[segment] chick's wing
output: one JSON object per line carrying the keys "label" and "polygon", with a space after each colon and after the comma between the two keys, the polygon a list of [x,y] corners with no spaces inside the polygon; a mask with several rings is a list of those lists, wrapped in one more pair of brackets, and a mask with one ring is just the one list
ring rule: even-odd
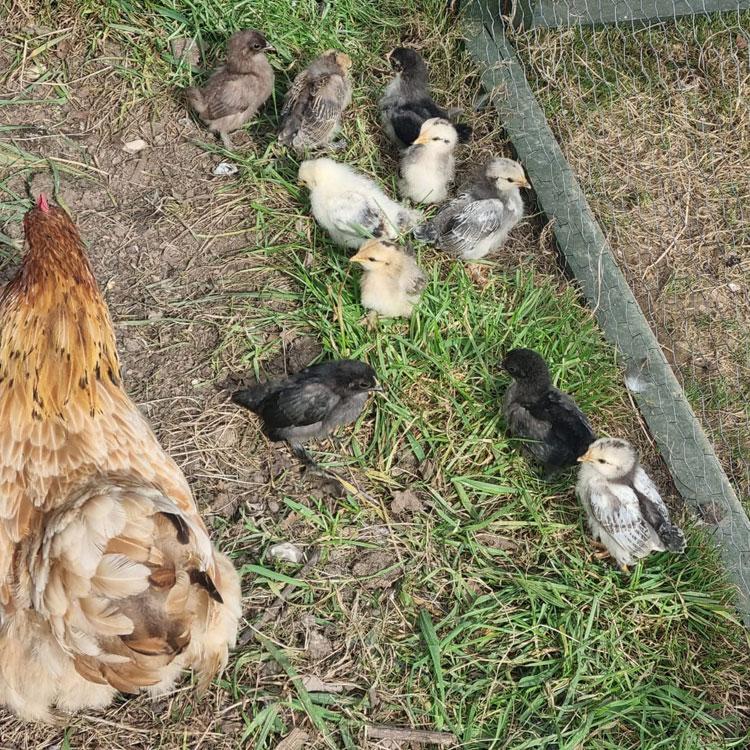
{"label": "chick's wing", "polygon": [[585,443],[590,444],[595,438],[593,431],[585,415],[570,396],[556,389],[551,389],[544,398],[534,402],[527,407],[532,415],[538,419],[543,419],[550,424],[552,433],[561,440],[577,445]]}
{"label": "chick's wing", "polygon": [[623,484],[610,484],[604,486],[593,488],[590,495],[590,505],[593,516],[605,531],[623,548],[632,556],[636,556],[647,544],[651,537],[651,531],[641,513],[637,496],[631,487]]}
{"label": "chick's wing", "polygon": [[422,124],[425,120],[435,117],[445,117],[446,113],[427,97],[410,102],[406,105],[396,107],[392,112],[390,118],[393,129],[398,138],[405,144],[411,144],[419,137]]}
{"label": "chick's wing", "polygon": [[305,120],[304,125],[306,139],[315,142],[324,140],[336,125],[342,112],[347,105],[350,91],[348,85],[343,77],[338,75],[332,75],[317,81],[313,88],[308,115]]}
{"label": "chick's wing", "polygon": [[270,428],[279,428],[312,425],[322,421],[341,399],[325,384],[317,382],[306,382],[289,385],[277,391],[266,399],[263,406],[263,418]]}
{"label": "chick's wing", "polygon": [[484,199],[468,203],[447,222],[443,232],[450,235],[452,243],[463,252],[469,250],[481,239],[499,230],[503,225],[507,212],[503,203],[497,199]]}
{"label": "chick's wing", "polygon": [[341,231],[355,234],[364,237],[382,237],[386,229],[383,214],[375,201],[361,193],[351,191],[340,194],[335,205],[331,208],[330,215],[334,226]]}
{"label": "chick's wing", "polygon": [[252,86],[243,78],[233,76],[222,71],[216,74],[209,82],[203,93],[207,106],[205,117],[211,120],[216,120],[243,112],[251,106],[257,99],[257,95]]}

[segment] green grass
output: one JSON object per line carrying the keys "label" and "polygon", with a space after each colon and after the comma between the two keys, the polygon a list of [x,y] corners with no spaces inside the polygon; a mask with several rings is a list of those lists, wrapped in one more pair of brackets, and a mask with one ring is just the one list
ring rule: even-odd
{"label": "green grass", "polygon": [[[245,602],[263,612],[287,584],[298,581],[280,623],[263,627],[263,637],[237,651],[220,685],[237,721],[223,745],[214,731],[204,745],[269,750],[295,725],[309,728],[315,747],[364,748],[363,724],[381,723],[451,731],[471,750],[657,750],[714,750],[747,747],[749,724],[739,703],[749,676],[748,636],[736,620],[717,556],[700,529],[684,516],[689,545],[685,556],[653,556],[628,578],[594,558],[573,489],[573,473],[551,485],[543,483],[505,434],[499,406],[508,380],[497,367],[503,352],[518,345],[536,348],[549,359],[557,385],[573,393],[602,434],[627,435],[643,444],[616,360],[573,288],[560,275],[525,264],[517,269],[493,262],[488,285],[478,290],[462,268],[429,248],[417,248],[431,282],[412,321],[383,322],[375,335],[361,327],[356,272],[307,215],[307,199],[295,182],[296,164],[273,145],[274,108],[248,127],[256,144],[232,158],[241,168],[239,183],[216,190],[216,201],[235,201],[238,184],[257,243],[244,251],[246,261],[274,274],[272,283],[217,300],[217,316],[226,321],[219,344],[205,354],[217,378],[227,362],[234,371],[260,374],[282,349],[281,332],[314,336],[326,357],[362,357],[374,366],[386,388],[345,438],[343,447],[323,443],[315,453],[322,462],[353,475],[361,491],[333,504],[280,480],[274,494],[280,514],[242,512],[240,524],[215,517],[214,533],[244,571]],[[244,26],[260,26],[279,50],[279,96],[298,63],[331,46],[342,46],[355,60],[356,91],[345,129],[350,145],[344,158],[393,186],[393,156],[383,152],[374,107],[385,52],[403,40],[425,40],[440,93],[467,106],[476,92],[474,74],[460,50],[460,30],[445,16],[443,0],[330,3],[321,18],[316,2],[123,2],[71,1],[88,59],[98,60],[107,39],[119,46],[112,124],[126,123],[133,113],[171,111],[174,89],[200,77],[167,55],[169,39],[196,34],[217,54],[228,32]],[[150,734],[148,747],[193,747],[192,721],[206,707],[189,691],[172,699],[161,717],[173,733],[129,719]],[[263,553],[270,544],[288,538],[321,549],[321,562],[298,582],[299,566],[275,562]],[[303,648],[302,618],[310,618],[337,649],[322,665],[312,662]],[[91,746],[116,728],[93,727],[83,720],[64,736],[69,748]],[[394,490],[416,491],[424,506],[423,512],[395,518],[388,509]],[[504,146],[490,114],[482,115],[474,154]],[[301,678],[312,673],[353,685],[340,693],[309,692]],[[539,235],[528,231],[515,240],[535,252]],[[371,572],[357,577],[351,568],[364,559],[374,560]],[[176,306],[188,320],[196,301],[189,296]],[[49,73],[61,91],[70,88],[58,69]],[[191,216],[188,202],[171,208],[187,221]],[[220,150],[207,134],[205,149]],[[115,710],[107,718],[127,723]]]}

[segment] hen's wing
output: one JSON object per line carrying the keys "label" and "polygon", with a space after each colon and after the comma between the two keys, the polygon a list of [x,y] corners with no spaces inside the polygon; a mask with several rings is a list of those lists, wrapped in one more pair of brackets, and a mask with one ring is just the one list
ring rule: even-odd
{"label": "hen's wing", "polygon": [[216,120],[243,112],[255,102],[255,94],[245,78],[236,76],[223,72],[218,72],[208,83],[203,92],[206,109],[202,116],[209,120]]}
{"label": "hen's wing", "polygon": [[507,212],[503,203],[497,199],[484,199],[468,203],[445,223],[440,238],[441,245],[445,245],[447,249],[458,254],[470,253],[476,243],[497,231],[503,226]]}
{"label": "hen's wing", "polygon": [[589,499],[592,515],[608,535],[633,558],[642,557],[647,550],[652,537],[652,532],[642,515],[636,493],[628,485],[608,483],[592,487]]}
{"label": "hen's wing", "polygon": [[291,383],[279,389],[274,393],[266,398],[263,404],[262,416],[269,430],[286,428],[287,427],[312,425],[322,421],[341,399],[327,385],[317,382],[307,382],[305,383]]}

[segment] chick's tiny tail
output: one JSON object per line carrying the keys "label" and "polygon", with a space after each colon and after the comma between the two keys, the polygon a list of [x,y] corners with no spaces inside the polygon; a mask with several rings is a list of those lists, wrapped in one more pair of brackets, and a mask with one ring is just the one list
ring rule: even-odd
{"label": "chick's tiny tail", "polygon": [[459,142],[463,144],[467,143],[470,141],[473,131],[472,127],[464,123],[455,123],[454,126],[457,132]]}
{"label": "chick's tiny tail", "polygon": [[679,553],[684,552],[686,544],[683,531],[675,525],[668,523],[664,523],[657,531],[658,536],[668,551]]}
{"label": "chick's tiny tail", "polygon": [[417,240],[428,243],[434,243],[437,239],[437,230],[432,222],[428,222],[414,228],[412,232],[413,235]]}
{"label": "chick's tiny tail", "polygon": [[203,96],[200,90],[194,87],[186,88],[186,96],[191,106],[198,114],[202,114],[206,109],[206,104]]}

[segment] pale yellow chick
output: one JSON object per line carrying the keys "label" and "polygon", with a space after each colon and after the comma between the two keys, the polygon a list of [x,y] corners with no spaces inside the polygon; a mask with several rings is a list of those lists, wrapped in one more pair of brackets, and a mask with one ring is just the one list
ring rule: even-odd
{"label": "pale yellow chick", "polygon": [[385,317],[410,317],[426,285],[426,276],[417,264],[415,257],[404,249],[392,242],[373,239],[364,243],[356,254],[349,261],[363,266],[363,275],[360,283],[361,293],[361,304],[370,311],[367,317],[367,324],[370,328],[375,324],[379,315]]}

